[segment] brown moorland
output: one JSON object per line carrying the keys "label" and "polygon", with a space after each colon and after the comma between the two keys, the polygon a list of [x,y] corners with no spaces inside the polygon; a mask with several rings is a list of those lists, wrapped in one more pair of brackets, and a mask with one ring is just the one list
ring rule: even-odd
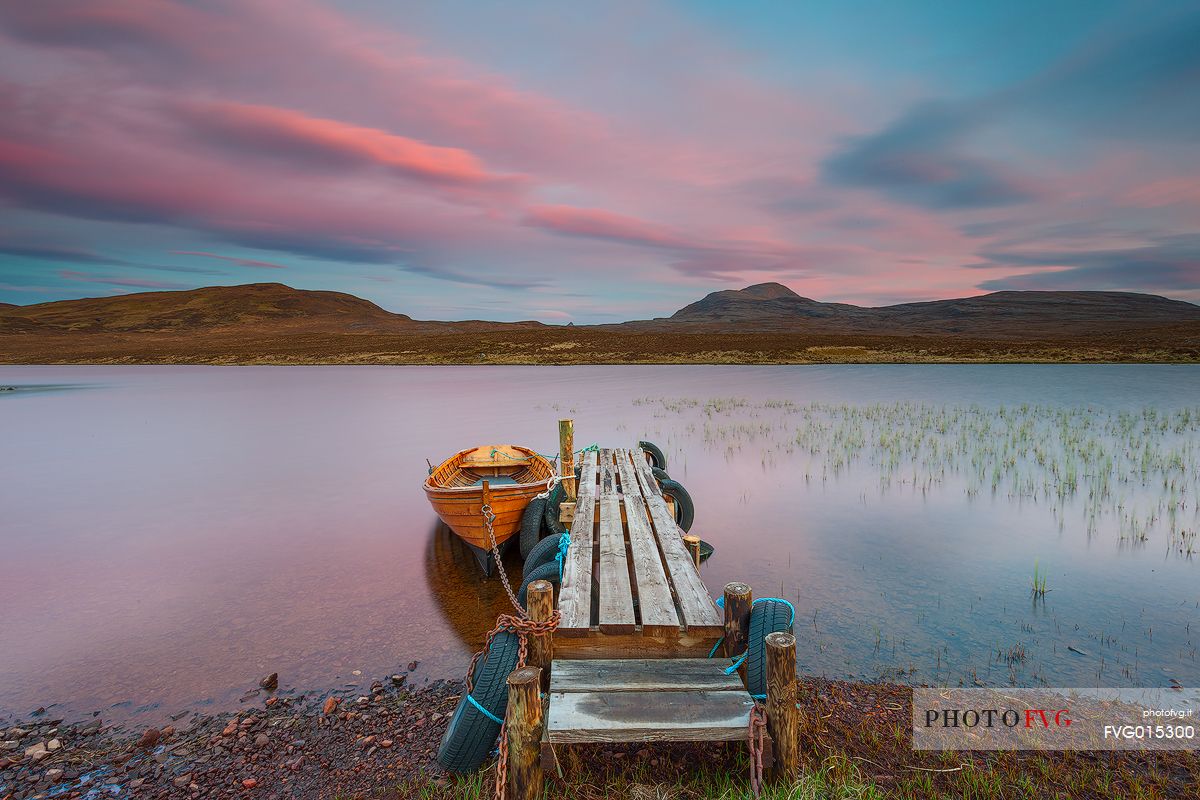
{"label": "brown moorland", "polygon": [[0,308],[0,363],[217,364],[461,364],[1035,362],[1194,362],[1200,359],[1200,306],[1151,295],[1110,292],[1003,292],[979,297],[873,308],[819,302],[801,297],[779,284],[764,284],[737,291],[715,292],[668,318],[595,326],[549,326],[538,322],[420,321],[387,311],[363,299],[335,292],[297,290],[276,283],[151,293]]}

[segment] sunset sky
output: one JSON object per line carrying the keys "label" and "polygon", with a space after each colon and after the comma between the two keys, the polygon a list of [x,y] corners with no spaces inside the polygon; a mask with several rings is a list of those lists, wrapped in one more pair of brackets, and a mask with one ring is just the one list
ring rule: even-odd
{"label": "sunset sky", "polygon": [[601,322],[666,315],[708,292],[774,280],[816,299],[872,305],[970,295],[1002,289],[1096,289],[1142,291],[1200,302],[1200,7],[1193,3],[1027,2],[544,2],[332,0],[0,0],[0,301],[20,304],[137,291],[260,282],[349,292],[419,318]]}

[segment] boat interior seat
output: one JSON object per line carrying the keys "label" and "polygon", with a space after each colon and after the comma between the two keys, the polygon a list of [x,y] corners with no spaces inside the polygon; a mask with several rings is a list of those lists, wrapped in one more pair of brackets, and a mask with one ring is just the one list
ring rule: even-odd
{"label": "boat interior seat", "polygon": [[476,486],[480,486],[486,480],[491,487],[506,485],[516,485],[518,482],[512,476],[506,475],[494,475],[490,476],[483,476],[477,477],[475,481],[469,485]]}

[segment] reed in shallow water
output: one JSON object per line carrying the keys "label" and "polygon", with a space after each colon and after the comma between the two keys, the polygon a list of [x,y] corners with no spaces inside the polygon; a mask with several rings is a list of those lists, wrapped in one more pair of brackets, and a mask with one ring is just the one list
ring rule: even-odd
{"label": "reed in shallow water", "polygon": [[904,485],[926,493],[955,479],[970,498],[982,494],[1047,504],[1063,526],[1068,506],[1078,511],[1089,534],[1099,530],[1102,521],[1111,520],[1120,540],[1139,545],[1161,536],[1170,552],[1190,556],[1196,552],[1196,531],[1200,523],[1200,408],[1116,410],[1087,406],[1063,407],[1034,404],[1002,405],[996,407],[941,405],[905,402],[865,404],[798,403],[783,398],[752,402],[740,397],[692,398],[646,398],[634,400],[635,405],[652,407],[656,416],[702,415],[702,440],[710,447],[722,450],[727,460],[751,447],[759,448],[763,470],[776,467],[781,457],[808,456],[805,478],[835,479],[851,469],[867,467],[876,470],[881,491]]}

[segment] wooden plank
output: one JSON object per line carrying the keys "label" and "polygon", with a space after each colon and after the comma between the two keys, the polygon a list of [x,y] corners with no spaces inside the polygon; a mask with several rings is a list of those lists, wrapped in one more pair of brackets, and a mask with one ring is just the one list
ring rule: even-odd
{"label": "wooden plank", "polygon": [[550,692],[611,691],[674,691],[719,690],[743,691],[744,687],[737,674],[726,675],[724,669],[727,663],[725,659],[674,658],[670,659],[631,659],[555,660],[551,667]]}
{"label": "wooden plank", "polygon": [[549,739],[555,743],[655,741],[744,741],[747,736],[749,714],[755,702],[743,691],[698,691],[661,692],[649,691],[551,693],[547,729]]}
{"label": "wooden plank", "polygon": [[679,616],[649,519],[646,506],[631,458],[630,450],[619,449],[615,453],[616,466],[622,484],[626,520],[641,620],[644,629],[649,633],[666,633],[679,630],[683,623]]}
{"label": "wooden plank", "polygon": [[572,629],[591,629],[591,615],[593,542],[595,524],[596,506],[597,452],[588,450],[583,458],[576,510],[570,529],[571,540],[564,566],[562,583],[559,594],[560,632],[567,633]]}
{"label": "wooden plank", "polygon": [[599,452],[599,477],[598,496],[603,497],[607,495],[617,495],[618,491],[615,478],[615,470],[612,449],[602,448]]}
{"label": "wooden plank", "polygon": [[642,459],[634,459],[634,464],[668,574],[686,626],[723,626],[723,620],[707,590],[679,535],[675,521],[668,509],[648,464]]}
{"label": "wooden plank", "polygon": [[675,631],[668,635],[649,636],[638,630],[633,633],[603,633],[594,629],[565,629],[561,627],[554,634],[555,657],[563,659],[694,658],[704,658],[711,652],[721,636],[721,627],[694,627],[685,632]]}
{"label": "wooden plank", "polygon": [[[562,766],[553,743],[550,738],[548,729],[544,725],[541,741],[541,761],[544,772],[562,775]],[[764,768],[771,769],[774,764],[773,742],[769,733],[764,736],[762,759]],[[548,699],[544,705],[545,709],[544,718],[548,715]]]}
{"label": "wooden plank", "polygon": [[[632,601],[632,593],[621,514],[621,504],[619,496],[614,493],[604,494],[602,489],[599,505],[599,627],[602,632],[630,632],[634,630],[636,622]],[[602,486],[604,480],[602,467]]]}

